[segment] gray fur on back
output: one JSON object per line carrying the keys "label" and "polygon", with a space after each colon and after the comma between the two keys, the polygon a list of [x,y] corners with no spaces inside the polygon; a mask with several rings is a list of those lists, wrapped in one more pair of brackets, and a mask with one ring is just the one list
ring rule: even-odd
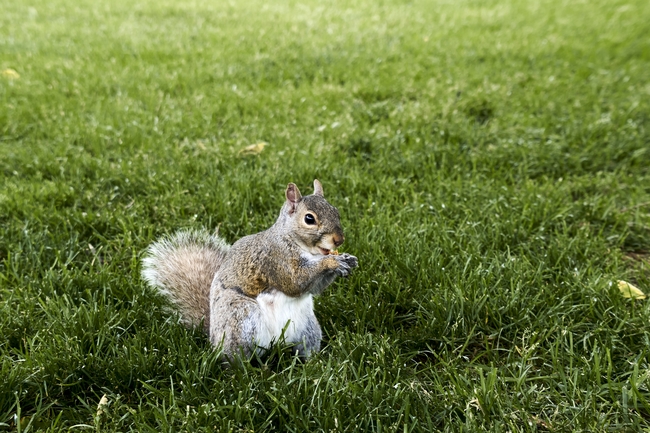
{"label": "gray fur on back", "polygon": [[196,326],[204,320],[203,326],[204,330],[209,331],[210,308],[209,297],[212,281],[230,247],[224,240],[203,230],[188,230],[178,232],[152,244],[147,250],[147,255],[143,260],[142,276],[149,285],[155,288],[172,302],[180,313],[184,323],[189,326]]}

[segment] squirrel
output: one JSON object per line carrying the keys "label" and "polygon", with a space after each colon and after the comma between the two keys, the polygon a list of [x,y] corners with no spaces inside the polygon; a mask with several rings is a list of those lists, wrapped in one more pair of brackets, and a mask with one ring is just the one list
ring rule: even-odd
{"label": "squirrel", "polygon": [[274,342],[282,340],[292,345],[299,356],[306,358],[320,350],[322,332],[313,310],[313,295],[321,294],[338,276],[347,277],[358,264],[358,258],[347,253],[338,254],[336,249],[345,241],[338,210],[325,199],[321,183],[315,178],[313,194],[302,197],[295,183],[289,183],[285,192],[285,202],[275,223],[267,230],[243,237],[230,246],[222,239],[205,231],[182,231],[153,243],[148,249],[143,261],[142,276],[147,283],[169,299],[178,310],[185,325],[192,328],[203,322],[203,327],[213,345],[222,347],[222,355],[229,360],[242,355],[248,357],[255,353],[262,353]]}

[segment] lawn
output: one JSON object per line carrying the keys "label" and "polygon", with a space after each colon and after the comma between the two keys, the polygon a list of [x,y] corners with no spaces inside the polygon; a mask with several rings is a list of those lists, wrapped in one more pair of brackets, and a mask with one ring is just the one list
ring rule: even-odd
{"label": "lawn", "polygon": [[[384,431],[551,432],[650,431],[650,299],[626,298],[617,285],[622,279],[650,295],[650,3],[645,0],[544,1],[490,0],[265,1],[77,0],[0,1],[0,431]],[[144,248],[157,238],[182,228],[208,228],[231,242],[272,225],[283,202],[286,184],[293,181],[307,194],[314,177],[322,181],[326,197],[340,210],[347,240],[340,250],[359,256],[359,267],[350,279],[338,281],[316,300],[315,309],[325,334],[321,353],[304,363],[277,346],[271,355],[226,370],[204,334],[184,328],[164,300],[146,286],[139,275]]]}

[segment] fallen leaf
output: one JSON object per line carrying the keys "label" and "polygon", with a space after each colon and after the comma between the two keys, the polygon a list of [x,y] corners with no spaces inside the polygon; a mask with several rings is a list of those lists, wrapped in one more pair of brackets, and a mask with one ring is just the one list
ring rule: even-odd
{"label": "fallen leaf", "polygon": [[16,79],[20,78],[20,75],[14,70],[9,68],[7,69],[6,69],[1,72],[2,76],[11,79]]}
{"label": "fallen leaf", "polygon": [[104,409],[105,407],[108,403],[108,399],[106,395],[104,394],[100,400],[98,405],[97,408],[97,416],[101,416],[104,412]]}
{"label": "fallen leaf", "polygon": [[241,155],[258,155],[263,151],[265,147],[268,143],[264,142],[258,142],[258,143],[247,146],[240,150],[238,154]]}
{"label": "fallen leaf", "polygon": [[618,287],[621,292],[624,298],[628,298],[640,300],[646,298],[646,296],[640,289],[629,283],[625,281],[619,280],[618,283]]}

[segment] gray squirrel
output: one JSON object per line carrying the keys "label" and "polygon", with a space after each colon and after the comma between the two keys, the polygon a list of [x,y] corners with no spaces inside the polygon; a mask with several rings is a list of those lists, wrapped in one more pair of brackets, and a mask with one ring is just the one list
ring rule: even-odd
{"label": "gray squirrel", "polygon": [[338,210],[325,200],[321,183],[314,179],[314,194],[302,197],[295,184],[289,183],[285,192],[286,200],[275,223],[267,230],[241,238],[230,247],[223,239],[203,231],[182,231],[151,244],[143,261],[142,277],[153,287],[168,298],[180,312],[183,322],[190,327],[202,323],[213,345],[223,347],[223,355],[229,360],[242,355],[249,356],[254,352],[262,353],[272,342],[281,340],[294,345],[298,354],[305,358],[320,350],[322,332],[313,310],[313,295],[318,295],[339,276],[347,277],[358,264],[357,258],[347,253],[339,254],[336,250],[344,241]]}

